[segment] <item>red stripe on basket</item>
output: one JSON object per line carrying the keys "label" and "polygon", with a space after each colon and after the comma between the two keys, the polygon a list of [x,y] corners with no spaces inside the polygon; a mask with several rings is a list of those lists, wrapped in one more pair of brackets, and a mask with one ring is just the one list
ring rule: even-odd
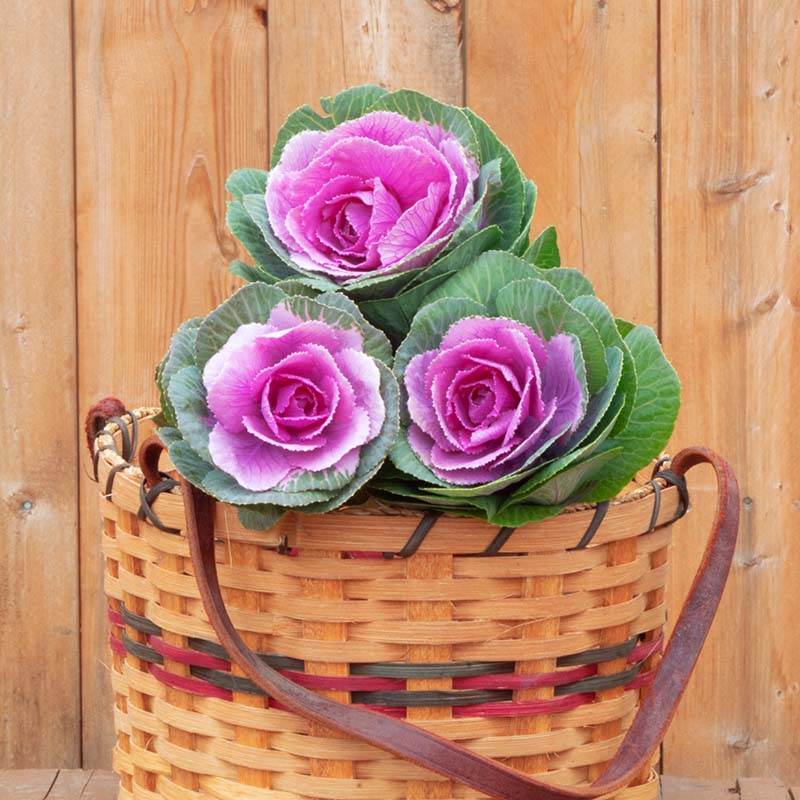
{"label": "red stripe on basket", "polygon": [[123,657],[127,656],[127,652],[122,641],[121,641],[111,634],[110,633],[108,639],[110,648],[114,653]]}
{"label": "red stripe on basket", "polygon": [[118,627],[124,627],[124,621],[120,613],[109,607],[108,610],[108,618],[110,623]]}
{"label": "red stripe on basket", "polygon": [[152,648],[166,659],[179,663],[225,671],[230,671],[231,667],[230,662],[198,651],[178,647],[169,643],[158,637],[152,635],[148,637],[148,642]]}
{"label": "red stripe on basket", "polygon": [[169,686],[189,693],[202,696],[213,697],[230,701],[233,697],[232,692],[204,681],[171,673],[157,665],[150,663],[149,668],[150,672],[156,679]]}
{"label": "red stripe on basket", "polygon": [[629,662],[633,663],[645,660],[653,655],[662,652],[664,640],[663,634],[660,634],[656,639],[649,641],[642,642],[633,650],[628,659]]}
{"label": "red stripe on basket", "polygon": [[637,689],[647,687],[651,685],[655,677],[656,670],[650,670],[638,676],[625,686],[626,689]]}

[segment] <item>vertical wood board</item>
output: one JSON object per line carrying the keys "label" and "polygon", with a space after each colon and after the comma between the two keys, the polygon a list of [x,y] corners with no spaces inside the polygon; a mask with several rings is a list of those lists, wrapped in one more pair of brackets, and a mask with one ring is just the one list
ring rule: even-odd
{"label": "vertical wood board", "polygon": [[[426,0],[350,0],[346,3],[330,0],[272,0],[268,10],[270,98],[270,133],[272,143],[286,116],[299,105],[306,103],[318,107],[318,100],[348,87],[365,83],[374,83],[391,90],[407,88],[425,92],[444,102],[461,105],[463,98],[463,81],[461,57],[461,4],[430,3]],[[450,10],[439,11],[436,6]]]}
{"label": "vertical wood board", "polygon": [[[718,4],[661,4],[663,268],[662,325],[665,348],[683,379],[683,406],[674,440],[677,445],[703,443],[730,459],[741,485],[743,499],[739,546],[727,592],[704,653],[665,746],[665,769],[672,774],[727,778],[737,774],[777,776],[790,783],[800,778],[800,674],[798,670],[800,599],[796,587],[800,556],[796,536],[800,522],[800,439],[796,416],[800,398],[797,364],[800,357],[800,250],[795,226],[797,198],[800,193],[799,149],[800,13],[792,4],[762,1]],[[694,510],[678,527],[672,558],[672,620],[700,557],[714,507],[714,477],[707,471],[690,479]]]}
{"label": "vertical wood board", "polygon": [[0,764],[5,767],[77,766],[80,759],[80,706],[77,533],[76,397],[75,268],[71,43],[69,2],[61,0],[37,7],[18,2],[4,8],[0,50],[0,147],[3,163],[3,184],[0,193],[0,381],[0,491],[3,495],[0,525]]}
{"label": "vertical wood board", "polygon": [[536,183],[539,191],[532,236],[551,224],[557,227],[563,265],[581,268],[593,282],[599,296],[618,316],[655,327],[658,323],[657,198],[658,167],[657,140],[658,53],[657,6],[655,2],[550,2],[546,0],[469,0],[466,22],[466,100],[476,113],[484,117],[516,156],[524,173]]}
{"label": "vertical wood board", "polygon": [[[103,395],[114,394],[132,406],[156,402],[153,371],[176,327],[185,319],[208,312],[232,291],[236,283],[227,270],[228,261],[242,254],[225,223],[225,179],[233,169],[243,166],[264,167],[267,162],[267,67],[263,4],[258,2],[197,2],[193,0],[112,4],[94,0],[76,0],[78,282],[81,410]],[[81,552],[85,765],[106,766],[110,757],[112,699],[108,682],[105,609],[102,600],[102,574],[96,485],[84,480],[81,513]]]}

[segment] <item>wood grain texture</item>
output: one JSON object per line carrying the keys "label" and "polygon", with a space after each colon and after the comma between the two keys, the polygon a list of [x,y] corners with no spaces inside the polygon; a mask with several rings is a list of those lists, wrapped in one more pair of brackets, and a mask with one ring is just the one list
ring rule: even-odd
{"label": "wood grain texture", "polygon": [[[665,347],[683,380],[683,403],[674,443],[707,443],[730,460],[740,478],[743,500],[739,547],[728,589],[705,651],[665,745],[665,767],[668,772],[705,777],[766,773],[790,782],[800,780],[800,673],[798,669],[800,600],[795,583],[800,566],[796,535],[800,521],[800,432],[796,417],[800,394],[796,372],[800,351],[800,250],[796,224],[799,170],[800,11],[795,4],[763,1],[720,4],[661,3],[663,264],[662,327]],[[693,475],[690,484],[695,511],[678,527],[673,559],[672,619],[700,555],[713,508],[713,477]]]}
{"label": "wood grain texture", "polygon": [[[133,406],[154,401],[153,367],[167,347],[172,332],[185,318],[209,312],[235,285],[227,270],[227,262],[240,253],[225,224],[225,178],[235,167],[267,165],[267,68],[263,5],[260,1],[194,2],[175,0],[160,2],[103,3],[99,0],[75,1],[76,68],[77,206],[80,378],[79,405],[84,410],[101,395],[115,394]],[[112,738],[107,667],[105,612],[103,608],[95,486],[87,481],[82,485],[81,542],[83,621],[84,764],[94,766],[108,765]]]}
{"label": "wood grain texture", "polygon": [[306,102],[318,108],[318,99],[353,85],[370,82],[392,89],[409,88],[427,93],[445,102],[461,104],[463,99],[463,81],[461,57],[461,3],[448,4],[450,10],[443,12],[424,0],[274,0],[269,4],[268,19],[269,38],[270,132],[273,141],[286,116],[297,106]]}
{"label": "wood grain texture", "polygon": [[[77,536],[76,401],[75,273],[73,212],[72,105],[70,2],[61,0],[35,8],[20,2],[4,5],[0,55],[0,151],[4,165],[0,207],[0,417],[0,631],[0,764],[5,767],[76,766],[80,759],[79,645]],[[48,30],[46,47],[41,31]]]}
{"label": "wood grain texture", "polygon": [[69,769],[30,769],[32,770],[0,771],[0,797],[10,800],[116,800],[119,781],[115,773],[104,771]]}
{"label": "wood grain texture", "polygon": [[557,225],[563,264],[582,268],[594,283],[598,293],[618,316],[654,326],[658,323],[657,196],[658,168],[657,140],[658,64],[657,4],[623,0],[619,2],[527,0],[470,0],[466,17],[466,102],[488,121],[517,158],[523,171],[538,185],[539,193],[532,231],[534,235],[548,225]]}

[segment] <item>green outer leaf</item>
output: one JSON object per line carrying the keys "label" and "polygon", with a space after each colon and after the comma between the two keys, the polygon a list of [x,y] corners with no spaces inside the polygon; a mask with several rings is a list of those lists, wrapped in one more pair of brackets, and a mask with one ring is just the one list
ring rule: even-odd
{"label": "green outer leaf", "polygon": [[572,304],[589,318],[597,330],[605,346],[618,348],[622,352],[623,358],[622,372],[620,379],[620,390],[625,394],[626,402],[612,435],[624,429],[633,410],[636,398],[638,380],[635,363],[630,350],[617,329],[614,318],[605,304],[597,298],[592,296],[583,296],[575,299]]}
{"label": "green outer leaf", "polygon": [[252,506],[239,506],[237,513],[238,518],[242,526],[249,530],[260,531],[264,531],[269,529],[275,525],[281,518],[285,512],[285,510],[276,506],[264,505]]}
{"label": "green outer leaf", "polygon": [[307,513],[323,513],[334,509],[346,502],[363,486],[375,476],[387,458],[390,449],[397,436],[399,424],[399,388],[395,379],[389,368],[380,361],[375,361],[381,373],[381,394],[386,407],[386,415],[384,423],[377,437],[362,447],[359,458],[359,462],[355,475],[348,485],[331,498],[314,504],[303,510]]}
{"label": "green outer leaf", "polygon": [[430,293],[451,277],[460,267],[471,262],[487,249],[495,246],[499,241],[500,231],[495,225],[481,230],[426,268],[416,273],[408,288],[393,297],[362,301],[358,304],[367,318],[382,329],[395,341],[399,341],[407,335],[415,314],[425,302]]}
{"label": "green outer leaf", "polygon": [[[399,470],[407,475],[410,475],[428,484],[447,488],[448,484],[441,480],[427,467],[421,462],[408,443],[406,428],[401,428],[396,441],[390,452],[389,456],[392,463]],[[438,501],[436,497],[431,497],[430,502],[434,504]]]}
{"label": "green outer leaf", "polygon": [[291,493],[270,490],[257,492],[245,489],[239,485],[233,477],[218,469],[211,469],[204,478],[200,487],[207,493],[219,500],[237,505],[258,505],[262,504],[275,505],[290,508],[298,508],[327,500],[330,496],[330,492],[320,491],[312,491]]}
{"label": "green outer leaf", "polygon": [[581,312],[568,303],[561,293],[550,284],[538,279],[514,281],[499,291],[496,298],[496,304],[499,315],[514,319],[532,328],[541,338],[548,340],[559,333],[570,333],[576,335],[580,342],[586,367],[587,384],[591,395],[602,389],[608,378],[608,369],[605,358],[605,348],[597,331],[589,319]]}
{"label": "green outer leaf", "polygon": [[334,126],[333,119],[321,115],[307,104],[298,108],[290,114],[278,132],[275,145],[273,149],[270,167],[274,168],[279,162],[283,151],[288,141],[296,134],[306,130],[317,130],[322,131],[331,130]]}
{"label": "green outer leaf", "polygon": [[609,371],[609,376],[607,382],[601,390],[590,398],[583,418],[576,429],[563,446],[558,448],[561,453],[565,453],[578,447],[586,441],[605,417],[616,400],[619,407],[613,412],[614,419],[617,419],[625,403],[625,397],[617,392],[622,371],[623,357],[620,348],[606,348],[606,361]]}
{"label": "green outer leaf", "polygon": [[[465,148],[476,155],[480,152],[476,133],[467,116],[466,112],[456,107],[444,104],[414,90],[402,89],[397,91],[385,94],[372,104],[369,111],[383,110],[396,112],[412,120],[422,119],[453,133]],[[492,158],[482,159],[480,163],[485,163]]]}
{"label": "green outer leaf", "polygon": [[561,263],[557,240],[557,232],[555,226],[550,226],[544,229],[526,251],[524,255],[525,260],[541,268],[547,268],[560,267]]}
{"label": "green outer leaf", "polygon": [[231,173],[226,182],[225,186],[226,190],[238,200],[241,201],[244,195],[251,194],[265,194],[268,173],[264,170],[251,168],[238,169]]}
{"label": "green outer leaf", "polygon": [[272,275],[257,266],[248,264],[239,260],[235,260],[229,263],[230,272],[248,283],[257,282],[264,282],[270,284],[276,283],[277,279]]}
{"label": "green outer leaf", "polygon": [[[525,483],[515,489],[501,507],[505,507],[519,502],[538,502],[530,499],[529,495],[536,489],[575,462],[585,459],[592,455],[604,444],[611,432],[616,416],[612,416],[598,433],[581,446],[571,450],[556,458],[544,464],[538,466],[537,469]],[[618,415],[621,405],[619,403],[616,411]]]}
{"label": "green outer leaf", "polygon": [[606,441],[609,447],[620,445],[624,448],[624,452],[608,465],[604,471],[604,477],[588,496],[587,502],[596,502],[609,499],[623,489],[637,471],[645,466],[662,451],[672,432],[680,404],[680,383],[674,370],[664,355],[655,333],[649,327],[637,326],[624,338],[635,360],[638,379],[638,386],[635,404],[626,428]]}
{"label": "green outer leaf", "polygon": [[560,471],[551,477],[528,495],[527,502],[549,506],[561,506],[567,503],[579,502],[581,489],[587,485],[598,473],[618,455],[622,452],[623,447],[617,447],[595,453],[587,458]]}
{"label": "green outer leaf", "polygon": [[204,478],[214,468],[211,464],[201,458],[190,446],[187,442],[180,439],[169,443],[168,450],[170,459],[178,471],[185,479],[198,488],[202,488]]}
{"label": "green outer leaf", "polygon": [[205,421],[210,417],[206,401],[206,390],[203,383],[200,370],[193,364],[180,370],[171,380],[168,390],[169,397],[175,410],[179,430],[184,440],[204,460],[211,461],[209,450],[209,428]]}
{"label": "green outer leaf", "polygon": [[427,267],[415,274],[408,291],[428,282],[432,277],[457,271],[476,260],[482,254],[496,247],[500,241],[501,231],[495,224],[480,229],[471,236],[459,243]]}
{"label": "green outer leaf", "polygon": [[387,93],[387,90],[379,86],[367,84],[350,88],[340,92],[333,97],[325,97],[320,100],[320,104],[325,112],[331,116],[335,125],[339,125],[343,122],[360,117],[370,110],[371,106]]}
{"label": "green outer leaf", "polygon": [[182,441],[181,435],[177,428],[165,426],[167,427],[160,427],[156,430],[158,435],[165,447],[169,448],[174,442]]}
{"label": "green outer leaf", "polygon": [[274,487],[274,491],[284,492],[293,494],[306,492],[319,491],[330,493],[336,493],[349,485],[354,476],[337,470],[333,467],[324,470],[313,472],[300,471]]}
{"label": "green outer leaf", "polygon": [[524,188],[524,202],[522,218],[522,228],[516,239],[509,248],[514,254],[521,255],[525,252],[529,244],[529,240],[530,230],[535,209],[537,197],[537,188],[536,184],[526,178],[523,182]]}
{"label": "green outer leaf", "polygon": [[276,283],[275,287],[281,290],[288,296],[302,296],[314,299],[319,295],[319,291],[309,286],[307,282],[301,278],[287,278]]}
{"label": "green outer leaf", "polygon": [[156,382],[159,389],[162,412],[165,422],[173,428],[176,424],[175,411],[168,394],[168,387],[173,377],[183,368],[194,364],[194,351],[197,332],[202,321],[202,317],[196,317],[188,320],[181,325],[172,337],[169,349],[157,368]]}
{"label": "green outer leaf", "polygon": [[510,253],[504,251],[492,250],[483,253],[472,262],[463,266],[445,283],[429,295],[423,308],[443,298],[467,298],[482,304],[489,316],[497,316],[495,299],[499,291],[512,281],[540,277],[536,268]]}
{"label": "green outer leaf", "polygon": [[529,454],[523,466],[512,473],[487,483],[471,486],[457,486],[445,483],[445,488],[425,487],[426,491],[437,496],[444,496],[462,499],[485,497],[493,495],[523,480],[536,473],[542,465],[535,463],[547,450],[566,430],[566,426],[540,443],[536,450]]}
{"label": "green outer leaf", "polygon": [[426,306],[418,312],[413,321],[408,335],[396,352],[394,372],[401,384],[408,363],[415,355],[438,348],[444,335],[451,325],[465,317],[485,314],[485,307],[476,301],[465,298],[452,298],[446,297],[434,303]]}
{"label": "green outer leaf", "polygon": [[288,298],[281,290],[263,283],[251,283],[241,288],[203,320],[198,330],[195,346],[195,363],[201,371],[207,362],[227,341],[230,337],[241,325],[254,322],[265,323],[268,319],[273,306]]}
{"label": "green outer leaf", "polygon": [[315,301],[332,308],[344,312],[355,320],[364,337],[364,349],[367,354],[382,362],[391,369],[393,361],[393,353],[391,345],[383,331],[375,327],[367,321],[354,301],[342,294],[329,292],[318,295]]}
{"label": "green outer leaf", "polygon": [[242,203],[235,201],[230,201],[227,206],[226,221],[230,230],[242,243],[257,265],[257,268],[264,272],[269,282],[283,278],[297,275],[296,271],[285,263],[266,243],[262,232]]}
{"label": "green outer leaf", "polygon": [[486,122],[469,109],[464,109],[464,113],[469,121],[477,139],[480,163],[485,164],[498,157],[501,159],[501,168],[502,184],[494,192],[490,192],[486,224],[496,224],[503,232],[501,247],[508,248],[514,244],[524,227],[523,212],[526,199],[526,192],[521,171],[512,153],[497,137]]}
{"label": "green outer leaf", "polygon": [[636,326],[635,324],[626,320],[620,318],[616,318],[615,323],[618,331],[624,339]]}
{"label": "green outer leaf", "polygon": [[514,281],[535,278],[552,284],[569,303],[579,296],[595,294],[592,284],[584,274],[572,268],[559,268],[545,269],[537,267],[506,251],[490,250],[482,253],[470,263],[466,264],[444,284],[428,296],[426,304],[445,296],[456,297],[469,297],[485,304],[490,313],[496,314],[496,297],[503,288]]}
{"label": "green outer leaf", "polygon": [[493,524],[505,527],[511,527],[516,528],[526,524],[540,521],[555,516],[561,512],[564,508],[557,506],[552,506],[520,504],[501,511],[493,515],[489,521]]}
{"label": "green outer leaf", "polygon": [[571,268],[551,268],[547,269],[536,267],[536,277],[549,283],[557,289],[565,298],[568,302],[572,303],[581,296],[594,296],[594,288],[586,276],[578,270]]}

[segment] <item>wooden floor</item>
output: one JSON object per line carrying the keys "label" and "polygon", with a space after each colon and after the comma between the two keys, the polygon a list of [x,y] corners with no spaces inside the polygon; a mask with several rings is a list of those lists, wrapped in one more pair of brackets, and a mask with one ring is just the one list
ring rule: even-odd
{"label": "wooden floor", "polygon": [[[63,770],[36,770],[0,771],[0,800],[87,800],[116,800],[117,778],[112,772],[103,771]],[[791,788],[774,779],[760,778],[741,778],[733,784],[711,781],[700,781],[686,778],[664,777],[662,784],[662,800],[800,800],[800,787]]]}

